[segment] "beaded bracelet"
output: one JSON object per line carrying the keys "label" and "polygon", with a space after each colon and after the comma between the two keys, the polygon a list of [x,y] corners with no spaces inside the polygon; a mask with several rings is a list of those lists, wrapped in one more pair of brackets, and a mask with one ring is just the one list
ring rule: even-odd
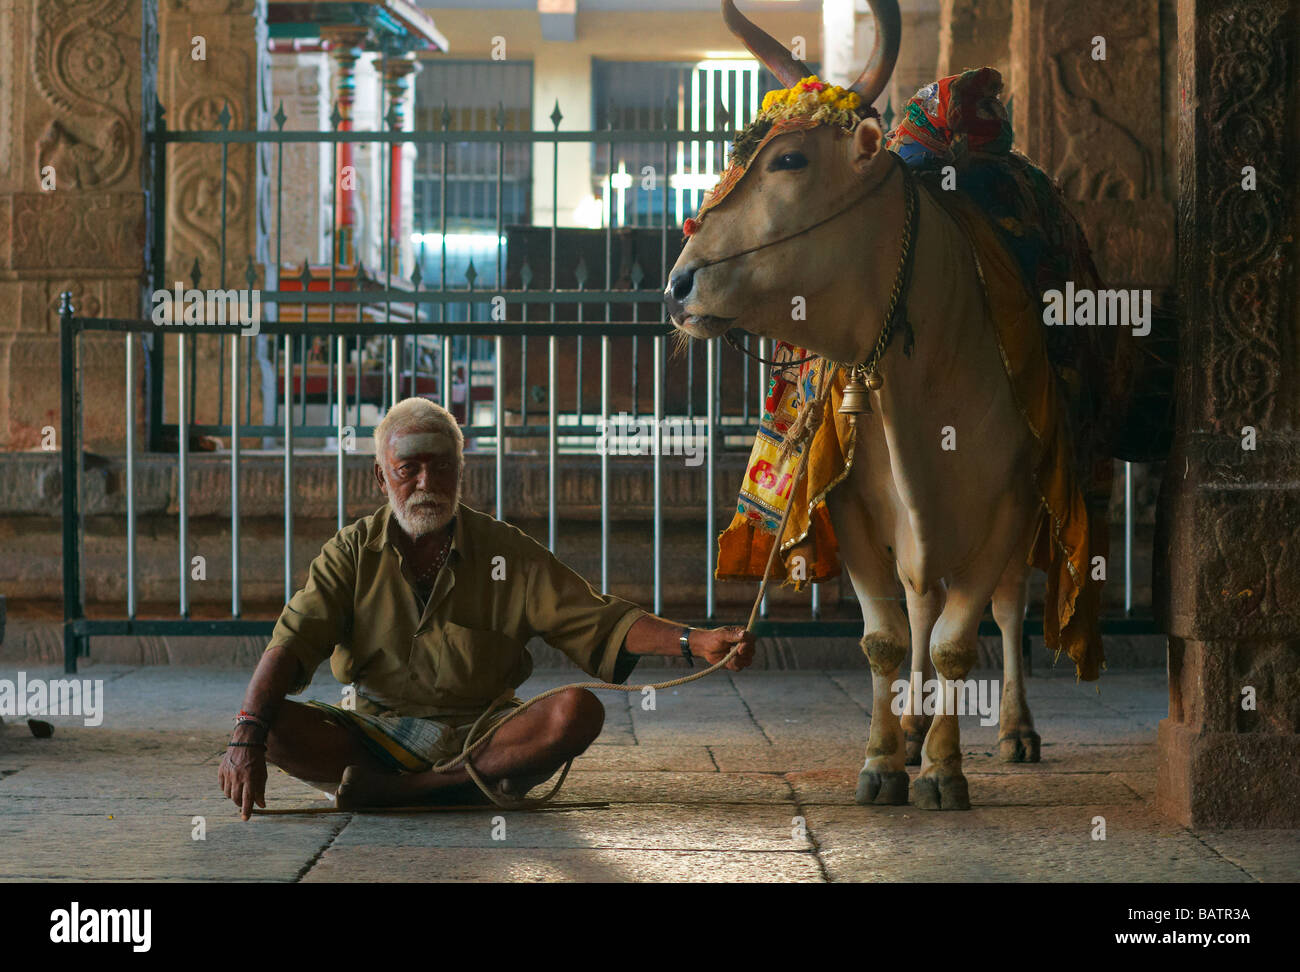
{"label": "beaded bracelet", "polygon": [[266,743],[262,742],[247,742],[233,741],[229,743],[227,748],[238,747],[245,747],[260,746],[264,748],[266,747]]}
{"label": "beaded bracelet", "polygon": [[269,724],[261,717],[254,713],[241,709],[235,718],[237,722],[251,722],[269,730]]}

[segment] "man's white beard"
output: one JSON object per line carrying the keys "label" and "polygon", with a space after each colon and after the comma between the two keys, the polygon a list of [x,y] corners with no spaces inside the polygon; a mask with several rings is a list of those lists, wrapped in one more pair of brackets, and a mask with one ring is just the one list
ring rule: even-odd
{"label": "man's white beard", "polygon": [[[442,529],[451,521],[460,502],[461,492],[458,484],[454,498],[449,505],[445,504],[445,497],[431,492],[421,491],[413,492],[403,505],[390,495],[390,500],[394,515],[403,531],[413,540]],[[420,507],[416,508],[416,504],[429,501],[438,502],[438,507]]]}

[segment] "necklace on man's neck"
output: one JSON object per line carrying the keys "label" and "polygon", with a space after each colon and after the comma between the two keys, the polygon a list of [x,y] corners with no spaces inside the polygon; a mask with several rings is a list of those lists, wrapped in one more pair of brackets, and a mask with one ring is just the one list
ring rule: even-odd
{"label": "necklace on man's neck", "polygon": [[449,555],[453,534],[452,530],[448,528],[447,535],[442,544],[439,551],[429,566],[423,570],[417,572],[417,579],[424,587],[432,587],[434,580],[444,565]]}

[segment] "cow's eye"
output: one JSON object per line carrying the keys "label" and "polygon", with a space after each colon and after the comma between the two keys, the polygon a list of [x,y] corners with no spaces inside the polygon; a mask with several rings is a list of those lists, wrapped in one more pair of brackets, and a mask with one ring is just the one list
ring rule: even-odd
{"label": "cow's eye", "polygon": [[804,154],[797,152],[787,152],[774,157],[769,167],[772,170],[795,170],[804,168],[808,162],[807,158]]}

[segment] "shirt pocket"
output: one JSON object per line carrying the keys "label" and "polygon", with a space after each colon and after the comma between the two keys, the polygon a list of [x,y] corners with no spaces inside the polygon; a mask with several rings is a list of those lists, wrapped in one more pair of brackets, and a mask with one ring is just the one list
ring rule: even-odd
{"label": "shirt pocket", "polygon": [[433,670],[433,687],[437,694],[471,704],[485,706],[507,690],[516,687],[512,677],[520,668],[523,656],[523,646],[513,638],[492,630],[471,628],[449,622],[441,626],[441,644],[435,635],[427,649],[433,654],[428,660]]}

